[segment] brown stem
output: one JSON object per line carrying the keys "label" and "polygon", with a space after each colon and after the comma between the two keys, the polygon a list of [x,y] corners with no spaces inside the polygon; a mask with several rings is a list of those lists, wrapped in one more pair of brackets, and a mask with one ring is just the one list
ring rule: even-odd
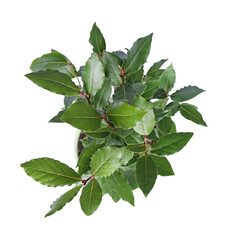
{"label": "brown stem", "polygon": [[92,174],[90,177],[84,180],[81,180],[83,184],[84,187],[90,179],[91,180],[93,177],[93,176]]}

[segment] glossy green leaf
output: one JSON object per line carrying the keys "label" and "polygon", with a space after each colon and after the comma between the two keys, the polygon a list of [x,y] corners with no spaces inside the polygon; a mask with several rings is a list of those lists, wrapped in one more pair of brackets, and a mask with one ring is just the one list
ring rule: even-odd
{"label": "glossy green leaf", "polygon": [[135,72],[141,68],[146,61],[150,52],[151,43],[153,34],[151,34],[145,37],[141,38],[140,38],[136,41],[128,52],[127,54],[127,58],[124,61],[123,69],[124,69],[126,73],[128,73]]}
{"label": "glossy green leaf", "polygon": [[122,85],[119,87],[117,87],[115,91],[113,96],[113,100],[116,101],[126,99],[128,100],[128,104],[132,104],[134,98],[136,94],[136,92],[130,84],[126,83],[127,84]]}
{"label": "glossy green leaf", "polygon": [[153,80],[152,80],[145,83],[146,88],[142,95],[142,97],[147,98],[145,99],[149,99],[153,98],[154,94],[159,87],[159,80],[157,79]]}
{"label": "glossy green leaf", "polygon": [[73,199],[78,193],[82,186],[83,185],[78,185],[80,186],[77,186],[68,191],[62,195],[57,199],[56,199],[50,207],[51,208],[49,212],[44,216],[47,217],[62,209],[65,205],[73,200]]}
{"label": "glossy green leaf", "polygon": [[116,86],[120,86],[122,84],[122,80],[120,76],[121,72],[122,73],[119,67],[120,66],[122,65],[122,60],[116,55],[112,53],[105,51],[104,50],[101,59],[105,72],[106,77],[110,78],[112,85]]}
{"label": "glossy green leaf", "polygon": [[130,186],[123,175],[122,175],[118,172],[116,172],[110,176],[111,184],[111,190],[109,191],[115,191],[119,197],[120,197],[125,201],[129,202],[133,207],[134,205],[134,198],[132,190]]}
{"label": "glossy green leaf", "polygon": [[80,91],[79,89],[70,78],[69,76],[56,70],[52,70],[48,69],[49,70],[33,72],[25,75],[30,80],[37,85],[45,89],[58,94],[69,96],[73,96],[78,95]]}
{"label": "glossy green leaf", "polygon": [[76,97],[74,96],[65,96],[64,99],[64,104],[66,108],[69,108],[74,101]]}
{"label": "glossy green leaf", "polygon": [[90,33],[89,43],[93,46],[93,52],[97,53],[98,54],[99,54],[104,50],[106,49],[106,45],[105,40],[100,30],[97,26],[96,23],[94,23],[92,29]]}
{"label": "glossy green leaf", "polygon": [[121,163],[123,165],[125,165],[133,158],[134,154],[134,153],[128,150],[124,147],[121,147],[120,150],[122,154],[122,158]]}
{"label": "glossy green leaf", "polygon": [[160,89],[156,90],[156,92],[154,94],[153,98],[161,99],[165,99],[167,96],[167,95],[166,91],[162,89]]}
{"label": "glossy green leaf", "polygon": [[147,196],[154,186],[157,176],[157,169],[154,161],[150,156],[146,155],[139,159],[136,165],[136,176],[138,184],[146,198]]}
{"label": "glossy green leaf", "polygon": [[96,177],[105,177],[109,176],[121,166],[122,154],[119,148],[107,146],[101,149],[100,149],[92,155],[90,166],[91,166],[91,173]]}
{"label": "glossy green leaf", "polygon": [[85,134],[93,138],[106,138],[110,133],[108,129],[109,128],[100,128],[94,131],[89,132],[85,131]]}
{"label": "glossy green leaf", "polygon": [[203,126],[207,126],[207,125],[203,119],[201,114],[198,111],[196,106],[190,104],[184,103],[180,105],[180,112],[182,116],[191,121],[195,123]]}
{"label": "glossy green leaf", "polygon": [[89,166],[91,159],[92,155],[99,149],[103,147],[105,145],[103,144],[98,144],[95,140],[95,144],[91,146],[89,146],[83,149],[80,155],[78,163],[78,173],[81,175],[90,169],[90,164]]}
{"label": "glossy green leaf", "polygon": [[95,107],[97,108],[101,108],[105,107],[108,103],[109,99],[111,95],[112,89],[111,83],[109,79],[105,79],[105,80],[101,89],[96,93],[95,98]]}
{"label": "glossy green leaf", "polygon": [[168,116],[174,116],[180,109],[180,104],[176,102],[173,102],[169,103],[167,106],[166,104],[165,110],[169,111],[167,115]]}
{"label": "glossy green leaf", "polygon": [[162,59],[162,60],[155,63],[153,65],[148,71],[147,74],[147,76],[151,76],[154,77],[158,74],[157,73],[162,65],[169,59]]}
{"label": "glossy green leaf", "polygon": [[135,169],[128,167],[120,169],[119,168],[119,172],[124,176],[126,180],[129,184],[130,185],[132,190],[136,190],[134,189],[138,188],[138,182],[137,184]]}
{"label": "glossy green leaf", "polygon": [[143,67],[141,68],[137,71],[133,73],[126,75],[125,79],[126,81],[127,82],[132,84],[137,83],[141,83],[142,78],[144,73],[143,68]]}
{"label": "glossy green leaf", "polygon": [[125,142],[129,145],[131,144],[142,143],[143,143],[144,139],[143,140],[143,136],[142,136],[138,133],[134,131],[128,135],[124,137]]}
{"label": "glossy green leaf", "polygon": [[104,70],[103,66],[99,57],[95,52],[87,61],[84,67],[82,74],[82,79],[84,83],[84,86],[86,90],[86,92],[92,96],[93,96],[102,88],[105,78]]}
{"label": "glossy green leaf", "polygon": [[65,164],[60,162],[60,161],[49,158],[40,158],[38,159],[34,159],[28,162],[21,164],[21,167],[23,167],[26,173],[36,181],[40,182],[40,183],[49,187],[55,187],[59,186],[70,185],[80,181],[80,176],[71,168]]}
{"label": "glossy green leaf", "polygon": [[157,169],[159,175],[164,176],[170,176],[174,175],[174,172],[171,166],[171,165],[167,159],[168,158],[156,156],[155,155],[151,155],[151,156],[153,159],[156,165]]}
{"label": "glossy green leaf", "polygon": [[97,112],[93,106],[87,102],[76,102],[71,105],[61,118],[61,120],[72,125],[72,126],[81,130],[88,131],[94,131],[100,128],[101,120],[101,114]]}
{"label": "glossy green leaf", "polygon": [[116,55],[122,59],[123,61],[127,56],[127,54],[120,50],[118,51],[113,51],[112,53]]}
{"label": "glossy green leaf", "polygon": [[65,112],[66,110],[66,108],[63,108],[58,114],[49,120],[49,122],[50,122],[54,123],[52,122],[59,123],[63,122],[61,119],[61,118]]}
{"label": "glossy green leaf", "polygon": [[106,141],[105,145],[108,146],[122,146],[122,142],[120,141],[109,137],[109,138],[106,139]]}
{"label": "glossy green leaf", "polygon": [[149,135],[152,131],[155,125],[155,116],[153,111],[152,104],[146,101],[146,99],[142,97],[137,95],[134,100],[133,103],[134,106],[147,111],[147,112],[144,116],[141,121],[137,123],[137,124],[134,128],[134,130],[138,133],[142,135]]}
{"label": "glossy green leaf", "polygon": [[146,111],[139,109],[125,103],[121,102],[115,102],[114,104],[110,106],[107,110],[108,118],[110,122],[114,123],[116,127],[121,127],[124,129],[128,129],[134,127],[137,123],[137,122],[141,120],[142,118],[146,113]]}
{"label": "glossy green leaf", "polygon": [[160,83],[160,88],[161,88],[168,92],[172,89],[175,83],[176,78],[175,71],[172,64],[168,67],[168,68],[164,70],[164,71],[160,77],[159,81]]}
{"label": "glossy green leaf", "polygon": [[182,88],[171,95],[171,99],[177,102],[181,102],[186,101],[193,98],[199,94],[203,92],[204,92],[204,90],[199,88],[195,86],[189,86]]}
{"label": "glossy green leaf", "polygon": [[153,108],[160,109],[164,109],[165,108],[168,101],[168,97],[164,99],[160,99],[158,100],[153,102]]}
{"label": "glossy green leaf", "polygon": [[138,95],[141,95],[145,90],[147,86],[142,83],[136,83],[132,85],[133,89],[135,90]]}
{"label": "glossy green leaf", "polygon": [[154,108],[153,111],[154,109],[155,119],[156,123],[163,119],[165,117],[166,117],[169,112],[168,110],[158,109]]}
{"label": "glossy green leaf", "polygon": [[127,144],[126,149],[132,152],[139,153],[145,152],[146,148],[144,143],[140,143],[138,144],[134,144],[128,145]]}
{"label": "glossy green leaf", "polygon": [[169,134],[172,128],[173,124],[173,122],[170,117],[164,117],[163,119],[158,122],[157,127],[160,133],[160,135],[165,135]]}
{"label": "glossy green leaf", "polygon": [[151,150],[152,153],[160,156],[169,155],[173,154],[180,151],[188,142],[191,138],[193,135],[193,133],[189,132],[184,133],[180,132],[181,133],[174,133],[167,135],[161,137],[157,142],[152,145]]}
{"label": "glossy green leaf", "polygon": [[84,213],[88,216],[92,214],[96,211],[100,204],[102,199],[102,190],[97,180],[96,179],[93,179],[82,189],[82,193],[80,199],[80,204],[82,209]]}
{"label": "glossy green leaf", "polygon": [[68,75],[71,78],[75,77],[77,75],[75,67],[74,66],[73,67],[71,63],[65,56],[58,52],[51,52],[53,53],[46,54],[34,60],[31,65],[30,68],[32,71],[37,71],[50,69],[53,70],[57,70],[63,73]]}

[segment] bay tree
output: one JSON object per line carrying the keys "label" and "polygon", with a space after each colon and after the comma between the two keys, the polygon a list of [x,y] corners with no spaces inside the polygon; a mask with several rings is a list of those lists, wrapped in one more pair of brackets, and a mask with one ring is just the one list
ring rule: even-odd
{"label": "bay tree", "polygon": [[176,82],[176,75],[173,64],[169,63],[167,67],[163,67],[168,59],[163,59],[156,62],[148,69],[143,68],[149,56],[153,37],[152,33],[136,40],[131,47],[125,51],[108,51],[105,39],[95,22],[90,33],[89,41],[94,49],[85,64],[77,68],[66,56],[55,50],[41,56],[33,61],[30,68],[32,72],[24,75],[30,80],[37,85],[53,93],[64,95],[64,107],[48,122],[66,123],[77,129],[83,137],[79,142],[81,146],[77,163],[74,169],[58,160],[46,157],[36,158],[21,164],[27,175],[43,185],[50,187],[55,187],[68,185],[72,188],[60,196],[51,204],[49,212],[46,213],[46,217],[51,215],[60,210],[68,203],[78,196],[81,208],[86,215],[92,215],[98,208],[104,195],[108,194],[114,202],[124,200],[134,207],[134,190],[140,188],[146,198],[155,185],[158,177],[175,175],[167,156],[178,152],[183,149],[192,137],[194,133],[177,130],[174,117],[178,112],[187,120],[203,126],[207,126],[197,107],[186,102],[205,91],[197,86],[186,86],[175,91],[173,89]]}

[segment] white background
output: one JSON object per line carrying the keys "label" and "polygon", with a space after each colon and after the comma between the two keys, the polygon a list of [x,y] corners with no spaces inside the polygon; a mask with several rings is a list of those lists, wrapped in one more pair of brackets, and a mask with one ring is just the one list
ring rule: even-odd
{"label": "white background", "polygon": [[[225,88],[224,65],[225,43],[224,24],[225,23],[223,0],[155,1],[113,1],[37,0],[9,0],[0,2],[1,42],[0,46],[1,86],[1,122],[0,126],[1,146],[1,170],[0,177],[1,189],[0,208],[1,225],[0,238],[5,240],[18,239],[28,240],[51,239],[90,239],[94,240],[119,239],[190,240],[209,239],[224,240],[224,201],[225,165],[224,148],[224,96]],[[181,152],[169,157],[176,175],[172,177],[159,177],[154,189],[146,200],[140,190],[135,191],[135,208],[125,202],[114,203],[109,197],[104,197],[101,205],[95,214],[89,217],[85,216],[80,209],[78,198],[70,203],[61,211],[47,218],[43,218],[52,202],[69,188],[48,188],[34,181],[25,174],[19,164],[33,158],[44,157],[52,157],[66,163],[71,167],[75,166],[73,148],[75,130],[68,124],[49,124],[48,120],[58,112],[63,105],[63,97],[41,89],[23,76],[29,72],[30,63],[33,59],[49,52],[52,48],[61,52],[71,59],[77,68],[85,63],[92,49],[88,42],[90,29],[95,21],[103,33],[107,43],[107,49],[111,51],[130,47],[136,39],[154,32],[151,52],[147,65],[167,57],[173,63],[177,76],[177,82],[174,90],[187,85],[195,85],[208,90],[189,102],[198,106],[209,128],[199,126],[180,117],[176,117],[178,131],[194,131],[194,136],[188,144]]]}

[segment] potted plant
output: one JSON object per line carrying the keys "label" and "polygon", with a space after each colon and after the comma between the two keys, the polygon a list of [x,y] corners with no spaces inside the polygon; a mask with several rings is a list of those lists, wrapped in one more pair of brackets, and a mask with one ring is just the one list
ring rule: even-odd
{"label": "potted plant", "polygon": [[83,211],[86,215],[90,215],[96,211],[101,202],[103,195],[108,194],[112,197],[113,201],[117,202],[121,199],[134,205],[133,189],[140,188],[146,198],[155,184],[157,177],[174,175],[173,170],[166,156],[173,154],[181,150],[191,138],[194,133],[188,132],[177,132],[175,122],[171,119],[179,111],[184,118],[203,126],[207,126],[196,106],[186,103],[186,101],[205,91],[195,86],[188,86],[171,93],[175,83],[175,71],[172,64],[164,69],[160,68],[167,60],[167,58],[153,64],[148,71],[144,71],[144,65],[149,55],[153,34],[138,39],[126,53],[122,51],[111,52],[107,51],[104,37],[95,23],[91,31],[89,41],[93,47],[93,52],[85,64],[78,70],[67,57],[54,50],[34,60],[31,65],[32,72],[25,76],[39,86],[54,93],[64,95],[64,108],[49,122],[65,122],[78,129],[77,140],[82,132],[81,144],[83,148],[78,158],[77,168],[73,169],[60,161],[48,157],[38,158],[21,164],[27,174],[37,181],[46,186],[53,187],[68,185],[73,185],[72,189],[59,197],[51,206],[46,216],[51,215],[61,209],[81,191],[80,204]]}

